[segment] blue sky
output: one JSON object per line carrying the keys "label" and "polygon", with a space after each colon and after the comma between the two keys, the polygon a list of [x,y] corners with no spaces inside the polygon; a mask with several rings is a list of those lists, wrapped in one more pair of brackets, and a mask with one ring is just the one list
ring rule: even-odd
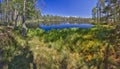
{"label": "blue sky", "polygon": [[71,16],[86,17],[91,17],[91,13],[93,13],[91,11],[94,6],[96,6],[96,4],[97,0],[43,0],[43,2],[44,6],[43,4],[41,10],[42,14],[45,14],[55,15],[64,16]]}

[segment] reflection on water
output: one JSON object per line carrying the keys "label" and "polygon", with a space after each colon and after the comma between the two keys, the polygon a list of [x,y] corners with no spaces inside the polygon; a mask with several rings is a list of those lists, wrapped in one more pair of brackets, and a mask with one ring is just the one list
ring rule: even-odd
{"label": "reflection on water", "polygon": [[71,28],[91,28],[95,25],[91,24],[86,24],[88,23],[80,24],[75,24],[63,23],[65,24],[61,23],[63,24],[58,24],[46,25],[40,24],[39,27],[44,30],[47,31],[54,29],[58,29]]}

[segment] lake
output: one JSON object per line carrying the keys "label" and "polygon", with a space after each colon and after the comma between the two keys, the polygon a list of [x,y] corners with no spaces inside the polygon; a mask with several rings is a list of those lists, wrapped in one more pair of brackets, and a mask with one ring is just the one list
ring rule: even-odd
{"label": "lake", "polygon": [[40,24],[39,27],[44,30],[47,31],[54,29],[58,29],[71,28],[85,28],[83,29],[90,28],[91,28],[95,25],[87,23],[79,24],[75,24],[63,23],[65,24],[61,23],[63,24],[56,24],[46,25]]}

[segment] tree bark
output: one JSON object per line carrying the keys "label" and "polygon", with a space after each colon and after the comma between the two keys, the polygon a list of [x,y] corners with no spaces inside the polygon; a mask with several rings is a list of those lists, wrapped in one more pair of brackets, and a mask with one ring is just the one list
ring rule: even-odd
{"label": "tree bark", "polygon": [[26,36],[27,33],[25,21],[26,19],[26,2],[28,1],[24,0],[23,12],[22,19],[22,36]]}
{"label": "tree bark", "polygon": [[14,17],[14,29],[16,29],[17,25],[18,16],[18,12],[15,8]]}

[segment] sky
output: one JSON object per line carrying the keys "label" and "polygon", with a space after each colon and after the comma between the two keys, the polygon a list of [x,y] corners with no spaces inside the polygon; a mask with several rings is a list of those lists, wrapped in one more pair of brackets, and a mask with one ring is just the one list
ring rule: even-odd
{"label": "sky", "polygon": [[92,8],[96,6],[97,0],[43,0],[41,7],[41,13],[44,15],[48,14],[52,15],[65,16],[74,16],[87,18],[92,17]]}

